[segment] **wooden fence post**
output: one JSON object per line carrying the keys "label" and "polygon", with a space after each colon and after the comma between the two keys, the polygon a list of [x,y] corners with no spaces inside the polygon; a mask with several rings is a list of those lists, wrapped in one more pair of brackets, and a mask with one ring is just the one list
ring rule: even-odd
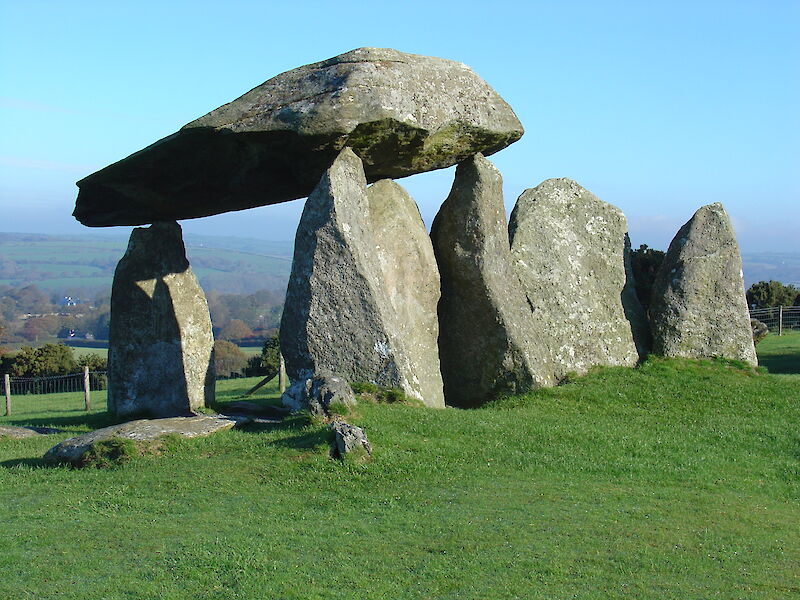
{"label": "wooden fence post", "polygon": [[279,390],[280,394],[284,393],[286,389],[286,371],[284,358],[281,352],[279,355]]}
{"label": "wooden fence post", "polygon": [[9,374],[4,374],[4,380],[5,402],[5,416],[11,416],[11,393],[10,378]]}
{"label": "wooden fence post", "polygon": [[779,306],[779,336],[782,336],[783,328],[783,306]]}
{"label": "wooden fence post", "polygon": [[91,410],[90,393],[90,384],[89,367],[84,365],[83,372],[83,381],[84,393],[85,409],[87,412]]}

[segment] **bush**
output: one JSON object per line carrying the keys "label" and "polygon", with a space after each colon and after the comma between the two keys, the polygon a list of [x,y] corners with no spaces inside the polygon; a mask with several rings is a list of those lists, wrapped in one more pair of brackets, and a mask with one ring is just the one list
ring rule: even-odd
{"label": "bush", "polygon": [[85,366],[89,367],[89,371],[107,371],[107,358],[95,353],[89,353],[82,356],[77,359],[77,366],[81,369]]}
{"label": "bush", "polygon": [[39,377],[71,374],[77,372],[78,366],[73,355],[72,349],[62,344],[52,344],[48,343],[37,349],[29,347],[24,347],[14,356],[10,371],[13,376],[22,377]]}
{"label": "bush", "polygon": [[224,340],[218,340],[214,342],[214,361],[216,373],[218,377],[228,377],[240,375],[243,369],[247,366],[248,360],[247,356],[243,353],[239,347],[232,343]]}

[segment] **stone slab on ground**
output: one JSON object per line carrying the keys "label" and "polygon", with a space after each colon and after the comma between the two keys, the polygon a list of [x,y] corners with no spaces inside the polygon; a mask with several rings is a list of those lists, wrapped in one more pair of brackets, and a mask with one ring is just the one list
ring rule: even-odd
{"label": "stone slab on ground", "polygon": [[43,427],[32,427],[0,426],[0,437],[8,437],[18,439],[61,433],[64,432],[59,429]]}
{"label": "stone slab on ground", "polygon": [[249,420],[233,417],[204,415],[137,420],[92,431],[63,441],[47,451],[43,458],[52,462],[80,463],[82,456],[97,443],[117,439],[126,439],[143,442],[155,440],[163,436],[173,434],[188,438],[205,436],[249,422]]}
{"label": "stone slab on ground", "polygon": [[524,130],[510,106],[483,80],[462,63],[379,48],[360,48],[318,63],[302,66],[272,78],[235,100],[216,109],[144,149],[81,180],[74,216],[87,226],[136,225],[204,216],[291,200],[308,196],[341,149],[349,145],[364,162],[367,181],[400,177],[450,166],[479,151],[489,155],[520,139]]}

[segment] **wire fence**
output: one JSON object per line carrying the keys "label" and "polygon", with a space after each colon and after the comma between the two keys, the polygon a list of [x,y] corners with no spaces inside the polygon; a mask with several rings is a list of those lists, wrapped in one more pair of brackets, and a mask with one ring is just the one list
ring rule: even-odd
{"label": "wire fence", "polygon": [[800,306],[792,306],[788,307],[783,306],[779,307],[775,307],[756,309],[750,310],[750,317],[758,320],[762,322],[768,327],[770,331],[776,332],[780,335],[786,330],[800,329]]}
{"label": "wire fence", "polygon": [[[42,377],[9,377],[10,395],[43,394],[77,392],[85,391],[84,382],[84,373]],[[89,375],[89,391],[105,390],[107,386],[107,371],[91,371]]]}

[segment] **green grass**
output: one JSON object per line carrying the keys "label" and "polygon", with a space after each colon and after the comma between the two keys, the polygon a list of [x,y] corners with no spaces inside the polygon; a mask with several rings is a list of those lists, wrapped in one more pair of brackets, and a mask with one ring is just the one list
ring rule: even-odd
{"label": "green grass", "polygon": [[[138,456],[118,468],[77,470],[46,466],[38,459],[55,439],[0,440],[0,598],[118,599],[255,598],[295,599],[412,598],[550,598],[756,599],[800,596],[800,376],[754,374],[723,363],[651,360],[639,369],[601,369],[561,387],[499,401],[481,410],[434,410],[397,404],[360,404],[352,420],[364,428],[374,446],[373,460],[360,464],[329,459],[326,429],[296,420],[172,444],[166,454]],[[102,411],[85,416],[80,395],[18,398],[15,415],[0,422],[63,426],[72,434],[108,422]],[[221,402],[232,400],[258,379],[219,382]],[[257,401],[275,401],[274,383]]]}
{"label": "green grass", "polygon": [[770,373],[800,374],[800,331],[788,330],[781,336],[771,332],[757,347],[759,364],[767,368]]}

